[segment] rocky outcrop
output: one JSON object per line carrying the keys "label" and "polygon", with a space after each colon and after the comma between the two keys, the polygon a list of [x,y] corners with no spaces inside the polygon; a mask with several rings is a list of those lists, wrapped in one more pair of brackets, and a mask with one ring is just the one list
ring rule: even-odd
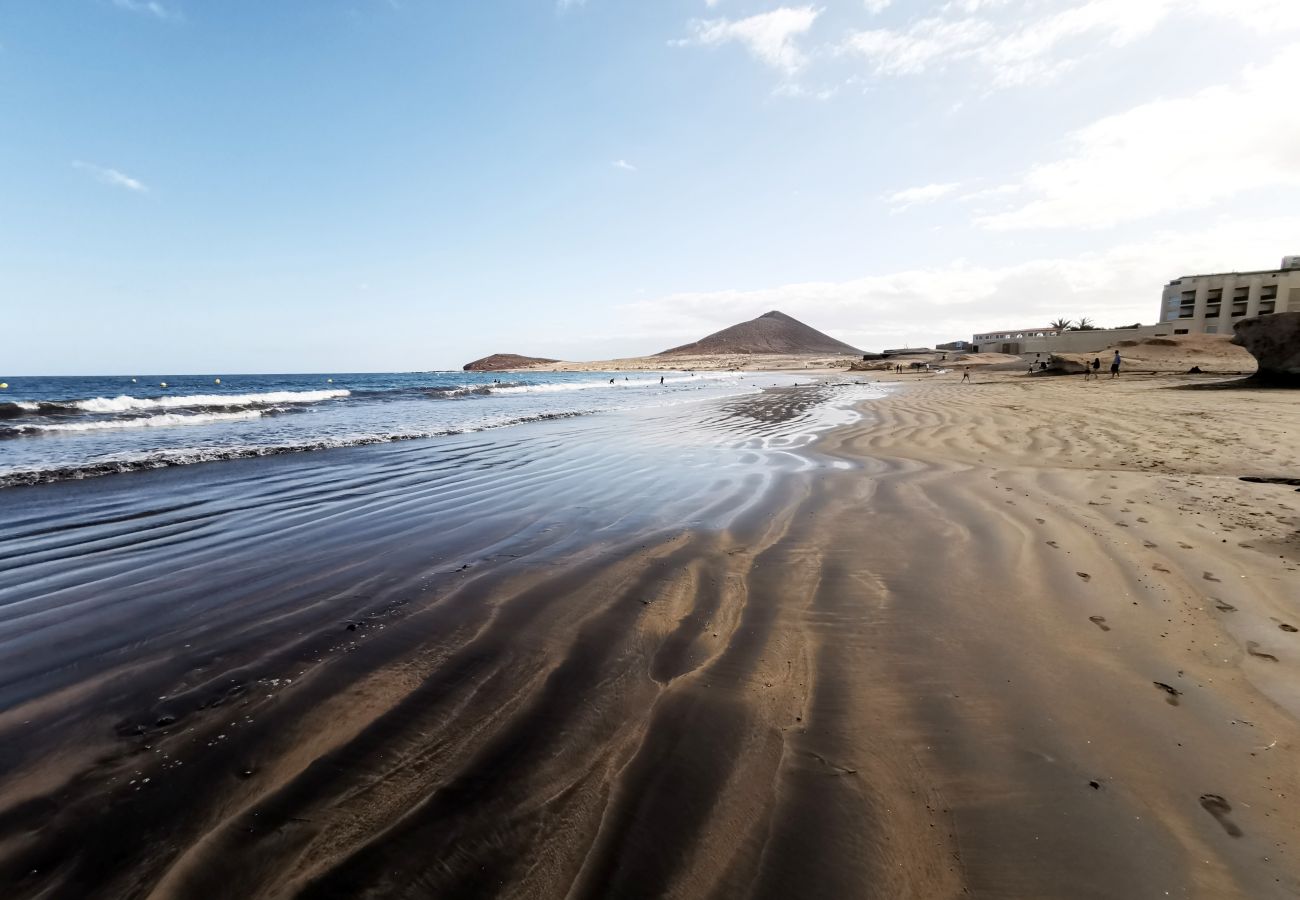
{"label": "rocky outcrop", "polygon": [[656,356],[677,355],[780,354],[850,354],[861,357],[862,351],[835,339],[779,311],[771,311],[755,319],[721,330],[693,343],[663,351]]}
{"label": "rocky outcrop", "polygon": [[1081,361],[1054,354],[1049,354],[1045,367],[1040,365],[1033,367],[1029,374],[1036,376],[1050,376],[1083,374],[1090,368],[1085,361]]}
{"label": "rocky outcrop", "polygon": [[1254,356],[1259,366],[1254,380],[1300,387],[1300,311],[1271,314],[1243,320],[1234,325],[1235,334],[1232,343],[1242,346]]}
{"label": "rocky outcrop", "polygon": [[464,371],[496,371],[525,368],[535,365],[558,362],[554,359],[530,357],[514,354],[494,354],[466,364],[462,367]]}

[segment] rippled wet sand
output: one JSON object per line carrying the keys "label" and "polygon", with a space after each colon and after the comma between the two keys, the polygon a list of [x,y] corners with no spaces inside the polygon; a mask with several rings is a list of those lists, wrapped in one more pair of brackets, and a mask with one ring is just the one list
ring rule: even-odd
{"label": "rippled wet sand", "polygon": [[[1017,384],[923,387],[884,399],[856,385],[786,388],[743,400],[528,426],[514,433],[237,462],[22,489],[0,499],[0,883],[12,897],[300,898],[565,897],[578,898],[1287,897],[1298,888],[1291,809],[1300,733],[1291,703],[1292,633],[1267,620],[1285,614],[1296,559],[1272,548],[1296,510],[1269,493],[1277,523],[1211,542],[1199,514],[1232,514],[1186,476],[1123,470],[1147,440],[1195,450],[1204,432],[1105,412],[1146,401],[1133,385],[1104,400],[1039,382],[1033,400]],[[1257,411],[1261,446],[1291,421],[1272,409]]]}

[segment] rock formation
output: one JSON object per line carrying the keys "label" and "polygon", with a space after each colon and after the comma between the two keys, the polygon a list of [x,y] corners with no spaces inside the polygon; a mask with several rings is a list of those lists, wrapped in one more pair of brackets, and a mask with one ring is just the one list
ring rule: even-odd
{"label": "rock formation", "polygon": [[514,354],[494,354],[463,365],[463,371],[498,371],[512,369],[526,368],[534,365],[558,362],[554,359],[530,357]]}
{"label": "rock formation", "polygon": [[657,355],[791,354],[851,354],[861,357],[862,351],[835,339],[781,312],[771,311],[755,319],[735,325],[709,335],[696,342],[663,351]]}
{"label": "rock formation", "polygon": [[1262,382],[1300,386],[1300,311],[1270,314],[1243,320],[1235,324],[1232,343],[1242,346],[1254,356],[1259,364],[1255,379]]}

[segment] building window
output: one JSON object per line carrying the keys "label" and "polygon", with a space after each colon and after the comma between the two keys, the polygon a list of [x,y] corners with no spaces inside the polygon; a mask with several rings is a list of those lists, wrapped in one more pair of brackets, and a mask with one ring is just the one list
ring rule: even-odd
{"label": "building window", "polygon": [[1260,297],[1261,301],[1275,301],[1277,297],[1278,287],[1275,283],[1270,285],[1266,285],[1261,288]]}
{"label": "building window", "polygon": [[1205,333],[1210,334],[1218,334],[1218,325],[1207,325],[1205,329]]}
{"label": "building window", "polygon": [[1174,332],[1175,335],[1189,334],[1189,329],[1184,328],[1182,329],[1175,329]]}

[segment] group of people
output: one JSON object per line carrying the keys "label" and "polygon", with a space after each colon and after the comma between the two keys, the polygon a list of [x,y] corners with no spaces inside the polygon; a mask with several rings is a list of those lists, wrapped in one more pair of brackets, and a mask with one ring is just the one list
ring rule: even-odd
{"label": "group of people", "polygon": [[[1085,366],[1084,380],[1095,379],[1100,378],[1101,361],[1099,357],[1095,357],[1090,365]],[[1117,377],[1120,372],[1122,361],[1120,352],[1115,349],[1110,366],[1110,373],[1112,379]]]}
{"label": "group of people", "polygon": [[[1095,357],[1090,364],[1085,364],[1085,380],[1100,378],[1101,361],[1099,357]],[[1111,379],[1118,377],[1121,369],[1122,359],[1119,351],[1115,349],[1110,366]],[[1036,370],[1047,370],[1047,363],[1038,358],[1036,353],[1036,361],[1030,364],[1029,371],[1031,375]],[[971,371],[970,366],[964,366],[961,383],[971,383]],[[900,371],[902,367],[897,367]]]}

